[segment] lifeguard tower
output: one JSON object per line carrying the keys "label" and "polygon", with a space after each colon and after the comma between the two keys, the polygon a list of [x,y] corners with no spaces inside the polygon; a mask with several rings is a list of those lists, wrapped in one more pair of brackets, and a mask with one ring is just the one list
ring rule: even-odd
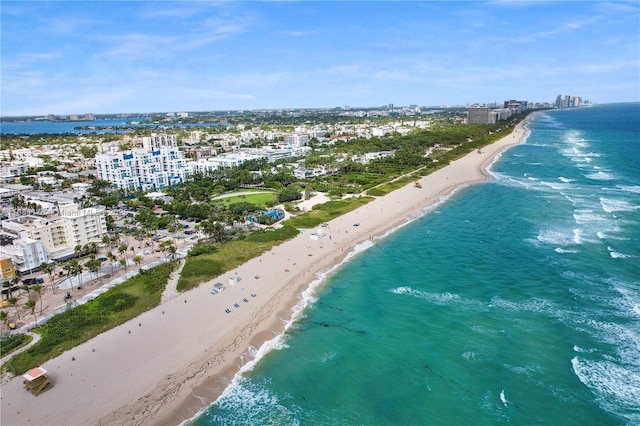
{"label": "lifeguard tower", "polygon": [[23,375],[24,379],[24,387],[35,396],[37,396],[41,393],[53,387],[53,385],[47,376],[46,377],[47,372],[44,368],[40,367],[36,367]]}

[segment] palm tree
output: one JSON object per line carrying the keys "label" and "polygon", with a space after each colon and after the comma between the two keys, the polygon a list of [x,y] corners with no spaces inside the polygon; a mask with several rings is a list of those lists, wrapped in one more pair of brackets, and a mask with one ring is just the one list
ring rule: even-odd
{"label": "palm tree", "polygon": [[128,245],[126,244],[121,244],[118,248],[118,252],[122,258],[124,258],[126,257],[126,253],[128,249]]}
{"label": "palm tree", "polygon": [[[73,266],[72,262],[70,261],[68,262],[67,262],[61,267],[66,271],[67,279],[68,277],[70,282],[71,282],[70,278],[72,274]],[[71,288],[73,288],[73,285],[71,285]]]}
{"label": "palm tree", "polygon": [[224,239],[226,232],[225,234],[224,226],[218,222],[216,222],[209,220],[205,220],[199,224],[200,226],[200,230],[211,239],[216,242],[219,242]]}
{"label": "palm tree", "polygon": [[175,255],[177,251],[177,249],[174,244],[170,244],[168,247],[168,251],[171,256],[171,259],[174,260],[175,260]]}
{"label": "palm tree", "polygon": [[47,274],[49,278],[49,283],[51,287],[52,293],[54,293],[54,281],[53,277],[54,267],[52,264],[44,263],[42,263],[40,267],[41,271]]}
{"label": "palm tree", "polygon": [[90,260],[85,263],[85,265],[90,272],[94,273],[96,280],[98,277],[98,273],[100,269],[102,262],[96,258],[94,254],[92,254]]}
{"label": "palm tree", "polygon": [[31,287],[27,284],[23,283],[21,287],[21,289],[26,291],[27,293],[27,297],[29,300],[30,296],[30,292],[29,294],[30,288]]}
{"label": "palm tree", "polygon": [[[63,267],[67,272],[67,276],[70,277],[74,277],[81,274],[83,270],[82,266],[79,262],[78,259],[72,259],[72,260],[66,263]],[[81,287],[81,283],[77,286]],[[80,279],[79,278],[78,283],[80,283]],[[73,288],[73,284],[71,287]]]}
{"label": "palm tree", "polygon": [[7,321],[8,315],[5,311],[0,311],[0,319],[2,322],[5,327],[7,325]]}
{"label": "palm tree", "polygon": [[11,289],[11,283],[8,281],[4,281],[2,284],[2,286],[5,290],[6,288],[6,296],[7,300],[12,296]]}
{"label": "palm tree", "polygon": [[36,302],[34,300],[30,299],[25,303],[24,307],[31,310],[31,312],[34,316],[34,318],[36,326],[37,326],[37,317],[35,313]]}
{"label": "palm tree", "polygon": [[10,281],[12,287],[16,286],[16,285],[20,284],[21,281],[20,278],[16,277]]}
{"label": "palm tree", "polygon": [[133,261],[137,264],[139,270],[142,260],[143,260],[142,256],[141,256],[138,255],[133,257]]}
{"label": "palm tree", "polygon": [[124,259],[120,259],[119,261],[120,265],[124,267],[124,272],[125,270],[124,276],[125,274],[125,280],[127,277],[126,273],[127,269],[127,261]]}
{"label": "palm tree", "polygon": [[111,274],[113,274],[114,270],[115,262],[117,258],[115,254],[113,252],[109,251],[107,253],[107,257],[111,265]]}
{"label": "palm tree", "polygon": [[19,320],[20,318],[19,310],[17,305],[18,299],[14,297],[11,298],[7,301],[16,308],[16,313]]}
{"label": "palm tree", "polygon": [[104,234],[102,238],[102,242],[107,250],[110,250],[111,239],[109,235],[108,234]]}
{"label": "palm tree", "polygon": [[43,310],[42,302],[43,304],[41,293],[43,286],[38,284],[32,286],[32,290],[38,293],[40,301],[40,315],[42,315],[42,308]]}
{"label": "palm tree", "polygon": [[74,276],[78,276],[78,283],[79,283],[78,287],[81,288],[82,286],[82,274],[84,270],[83,265],[79,263],[76,259],[74,259],[75,261],[73,273]]}

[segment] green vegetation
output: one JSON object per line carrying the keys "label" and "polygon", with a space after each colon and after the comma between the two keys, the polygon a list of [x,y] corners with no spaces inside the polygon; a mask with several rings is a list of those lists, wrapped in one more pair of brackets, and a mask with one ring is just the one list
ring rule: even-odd
{"label": "green vegetation", "polygon": [[[297,235],[298,231],[292,227],[286,226],[279,229],[260,230],[250,234],[243,239],[232,241],[219,245],[215,251],[194,256],[188,255],[179,280],[177,284],[177,289],[182,292],[196,287],[200,284],[222,274],[267,251],[276,245]],[[191,249],[200,252],[200,244]]]}
{"label": "green vegetation", "polygon": [[265,192],[241,194],[242,193],[227,197],[221,196],[214,197],[213,199],[218,201],[222,201],[226,204],[232,204],[241,202],[245,202],[250,203],[258,207],[263,208],[273,204],[276,199],[276,194],[272,191],[263,191]]}
{"label": "green vegetation", "polygon": [[196,244],[196,245],[190,249],[187,255],[189,257],[196,257],[201,255],[214,253],[217,251],[217,247],[213,244],[205,243]]}
{"label": "green vegetation", "polygon": [[15,334],[3,333],[0,337],[0,357],[3,357],[8,354],[24,346],[32,341],[32,337],[28,335],[24,334]]}
{"label": "green vegetation", "polygon": [[42,326],[34,330],[42,335],[41,339],[29,349],[15,356],[2,367],[18,375],[92,338],[133,318],[154,307],[159,305],[162,293],[168,281],[170,274],[177,267],[177,262],[167,262],[148,270],[141,270],[140,273],[89,302],[69,309],[53,317]]}
{"label": "green vegetation", "polygon": [[353,197],[342,200],[330,201],[326,203],[314,206],[312,210],[290,219],[286,222],[288,226],[299,228],[312,228],[362,206],[373,200],[373,197]]}

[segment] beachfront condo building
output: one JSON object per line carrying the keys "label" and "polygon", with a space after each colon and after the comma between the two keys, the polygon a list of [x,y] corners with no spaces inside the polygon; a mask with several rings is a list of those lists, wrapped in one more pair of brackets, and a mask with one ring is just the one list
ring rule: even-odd
{"label": "beachfront condo building", "polygon": [[19,239],[36,241],[42,245],[47,257],[56,260],[63,260],[74,255],[76,246],[84,246],[91,243],[101,243],[102,238],[107,232],[105,211],[100,209],[92,208],[81,209],[77,204],[70,204],[59,207],[60,217],[46,218],[33,215],[26,215],[1,221],[1,225],[4,230],[14,235]]}

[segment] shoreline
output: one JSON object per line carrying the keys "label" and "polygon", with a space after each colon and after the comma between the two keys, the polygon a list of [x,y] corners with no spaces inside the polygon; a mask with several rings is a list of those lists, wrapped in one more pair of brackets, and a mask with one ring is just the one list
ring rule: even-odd
{"label": "shoreline", "polygon": [[[533,114],[516,126],[512,133],[483,148],[481,153],[474,151],[429,175],[419,179],[423,188],[415,188],[410,184],[329,222],[324,235],[312,240],[309,230],[232,270],[149,311],[137,318],[102,334],[44,364],[55,384],[54,388],[36,398],[24,391],[18,377],[2,387],[2,424],[175,424],[186,423],[217,399],[233,382],[240,372],[257,362],[279,339],[308,303],[302,296],[303,292],[309,297],[333,270],[351,257],[358,245],[386,236],[436,207],[459,189],[491,178],[487,170],[505,149],[522,142],[528,133],[526,126]],[[227,289],[216,295],[211,295],[210,290],[214,282],[223,282]]]}

